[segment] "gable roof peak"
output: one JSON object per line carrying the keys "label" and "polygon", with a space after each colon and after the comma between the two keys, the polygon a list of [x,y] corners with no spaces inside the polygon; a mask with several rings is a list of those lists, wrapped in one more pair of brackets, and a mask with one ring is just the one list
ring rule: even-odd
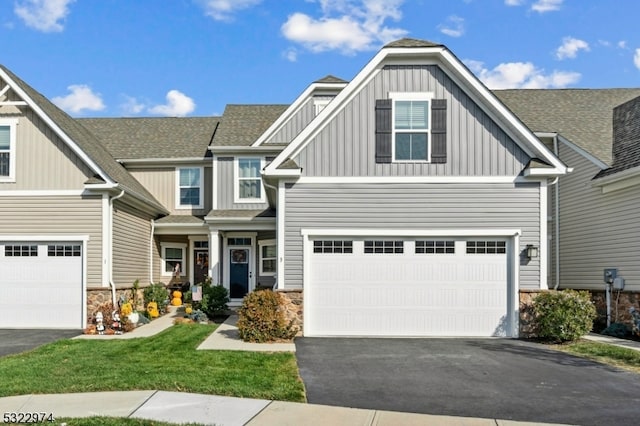
{"label": "gable roof peak", "polygon": [[343,83],[345,84],[349,82],[347,81],[342,79],[334,76],[332,75],[326,75],[326,76],[313,82],[314,83],[328,84],[339,83]]}
{"label": "gable roof peak", "polygon": [[436,47],[441,47],[445,45],[433,42],[426,40],[417,39],[411,38],[403,38],[398,40],[393,41],[382,47],[385,48],[413,48]]}

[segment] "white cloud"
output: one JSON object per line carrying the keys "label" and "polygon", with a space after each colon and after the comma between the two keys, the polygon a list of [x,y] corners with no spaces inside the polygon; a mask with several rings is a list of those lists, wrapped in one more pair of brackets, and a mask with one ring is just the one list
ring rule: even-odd
{"label": "white cloud", "polygon": [[464,24],[464,19],[456,15],[448,16],[446,23],[440,24],[438,27],[443,34],[453,37],[459,37],[463,35],[465,31]]}
{"label": "white cloud", "polygon": [[505,5],[510,6],[519,6],[523,4],[524,2],[524,0],[505,0]]}
{"label": "white cloud", "polygon": [[136,115],[141,113],[145,108],[145,104],[139,101],[134,97],[123,95],[125,101],[119,106],[122,112],[126,115]]}
{"label": "white cloud", "polygon": [[358,51],[375,49],[381,44],[400,38],[407,34],[406,30],[399,28],[393,28],[385,25],[386,20],[391,19],[396,21],[400,19],[402,15],[400,8],[404,0],[318,0],[322,10],[323,16],[315,18],[303,13],[298,12],[291,14],[281,28],[282,33],[287,39],[300,44],[314,52],[337,50],[348,55]]}
{"label": "white cloud", "polygon": [[163,105],[158,105],[148,109],[149,113],[166,116],[175,117],[183,117],[195,110],[195,105],[194,100],[177,90],[170,90],[166,96],[167,103]]}
{"label": "white cloud", "polygon": [[298,52],[295,48],[289,48],[283,52],[283,57],[287,59],[288,61],[293,62],[297,62]]}
{"label": "white cloud", "polygon": [[204,7],[206,15],[211,17],[215,20],[222,21],[228,21],[232,19],[233,14],[240,10],[249,8],[262,2],[262,0],[197,0]]}
{"label": "white cloud", "polygon": [[639,48],[635,50],[634,59],[633,57],[634,64],[640,71],[640,48]]}
{"label": "white cloud", "polygon": [[563,43],[556,51],[556,57],[560,60],[568,58],[575,58],[580,50],[589,51],[590,49],[589,45],[586,41],[570,37],[563,38]]}
{"label": "white cloud", "polygon": [[538,0],[531,6],[531,10],[541,13],[551,12],[552,11],[556,11],[560,9],[564,0]]}
{"label": "white cloud", "polygon": [[545,74],[543,70],[537,68],[530,62],[520,62],[504,63],[500,64],[491,70],[485,68],[482,62],[470,60],[464,61],[467,65],[485,85],[491,89],[527,88],[531,89],[554,88],[563,88],[578,82],[581,76],[578,72],[554,71],[549,74]]}
{"label": "white cloud", "polygon": [[622,40],[617,43],[618,48],[625,49],[627,48],[627,42],[624,40]]}
{"label": "white cloud", "polygon": [[61,22],[69,13],[69,5],[76,0],[22,0],[15,3],[14,10],[17,16],[21,18],[27,26],[43,32],[60,32],[65,28]]}
{"label": "white cloud", "polygon": [[63,97],[56,97],[52,98],[52,102],[65,111],[72,113],[80,113],[86,111],[98,111],[103,110],[105,106],[99,93],[94,93],[88,85],[71,85],[67,87],[71,93]]}

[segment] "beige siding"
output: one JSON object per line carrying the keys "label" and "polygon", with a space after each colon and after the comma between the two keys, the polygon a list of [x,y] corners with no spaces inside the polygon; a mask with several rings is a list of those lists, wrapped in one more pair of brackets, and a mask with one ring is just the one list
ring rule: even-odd
{"label": "beige siding", "polygon": [[0,234],[10,236],[25,236],[29,235],[40,236],[51,236],[54,241],[56,236],[76,235],[80,236],[89,235],[87,250],[87,274],[89,287],[95,287],[102,286],[102,200],[100,196],[63,196],[19,197],[1,196],[0,201]]}
{"label": "beige siding", "polygon": [[161,282],[168,285],[172,280],[172,276],[163,275],[162,266],[162,253],[161,249],[163,243],[178,243],[186,246],[184,248],[186,255],[183,270],[186,275],[181,279],[188,282],[190,273],[189,268],[189,243],[188,236],[167,236],[163,235],[155,237],[154,252],[154,268],[153,279],[155,283]]}
{"label": "beige siding", "polygon": [[150,169],[141,169],[129,168],[128,170],[158,201],[174,215],[204,215],[211,210],[211,199],[212,171],[211,167],[204,167],[203,188],[204,203],[202,209],[176,209],[176,192],[177,188],[175,167],[159,167]]}
{"label": "beige siding", "polygon": [[618,268],[618,275],[626,279],[626,290],[640,291],[640,230],[635,224],[640,223],[640,190],[638,186],[603,194],[600,188],[592,186],[592,178],[601,170],[588,160],[565,145],[560,143],[560,158],[570,167],[574,168],[573,173],[559,179],[560,221],[560,288],[604,289],[603,268]]}
{"label": "beige siding", "polygon": [[[295,159],[302,169],[305,176],[513,176],[520,174],[529,159],[525,152],[520,148],[436,65],[419,66],[387,66],[343,108]],[[432,92],[435,99],[447,99],[447,164],[404,163],[375,164],[375,100],[388,98],[388,92]]]}
{"label": "beige siding", "polygon": [[123,287],[130,286],[135,280],[139,280],[141,285],[146,285],[149,281],[149,259],[151,229],[150,218],[120,203],[116,202],[113,213],[113,280],[117,287]]}
{"label": "beige siding", "polygon": [[[16,181],[12,183],[0,183],[0,190],[65,190],[82,188],[84,183],[93,173],[75,153],[38,117],[28,108],[24,114],[20,116],[16,132]],[[15,114],[3,114],[7,109],[0,108],[0,118],[15,118]]]}

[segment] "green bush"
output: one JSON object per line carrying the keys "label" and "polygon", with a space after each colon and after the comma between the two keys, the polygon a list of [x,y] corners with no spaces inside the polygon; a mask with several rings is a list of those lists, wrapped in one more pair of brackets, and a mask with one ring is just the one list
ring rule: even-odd
{"label": "green bush", "polygon": [[563,290],[542,293],[535,298],[533,302],[534,319],[537,336],[541,339],[556,342],[575,341],[592,330],[593,321],[596,317],[596,310],[588,291]]}
{"label": "green bush", "polygon": [[631,328],[625,324],[621,323],[611,323],[609,327],[605,328],[600,334],[619,338],[628,338],[632,333]]}
{"label": "green bush", "polygon": [[238,312],[239,316],[237,325],[241,339],[247,342],[255,342],[259,343],[271,341],[286,340],[292,339],[296,335],[297,330],[293,325],[293,321],[287,322],[282,306],[282,297],[279,293],[268,290],[260,290],[249,293],[245,296],[243,303]]}
{"label": "green bush", "polygon": [[202,299],[197,307],[212,318],[216,316],[223,315],[229,309],[227,304],[230,302],[229,293],[227,289],[221,285],[212,285],[210,277],[203,284],[203,290]]}
{"label": "green bush", "polygon": [[143,294],[144,303],[145,309],[150,302],[156,302],[160,311],[165,311],[167,305],[169,301],[169,292],[163,283],[155,283],[157,284],[152,284],[148,287],[144,289]]}

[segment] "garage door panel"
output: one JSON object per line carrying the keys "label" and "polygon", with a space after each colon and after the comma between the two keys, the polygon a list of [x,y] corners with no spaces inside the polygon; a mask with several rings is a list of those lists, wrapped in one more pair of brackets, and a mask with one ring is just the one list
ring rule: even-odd
{"label": "garage door panel", "polygon": [[456,254],[415,254],[413,242],[404,243],[404,253],[362,254],[362,242],[353,241],[354,253],[314,253],[310,254],[309,283],[304,283],[309,302],[307,329],[307,335],[364,336],[495,336],[506,335],[508,294],[506,253],[496,254],[466,254],[463,241],[456,242]]}
{"label": "garage door panel", "polygon": [[[50,256],[48,252],[49,243],[20,243],[20,245],[38,245],[37,255],[25,256],[7,256],[4,247],[5,243],[0,243],[0,291],[4,295],[0,300],[0,328],[82,328],[82,308],[84,301],[82,282],[83,259],[81,255],[67,256]],[[63,246],[73,245],[77,247],[80,243],[64,243]]]}

